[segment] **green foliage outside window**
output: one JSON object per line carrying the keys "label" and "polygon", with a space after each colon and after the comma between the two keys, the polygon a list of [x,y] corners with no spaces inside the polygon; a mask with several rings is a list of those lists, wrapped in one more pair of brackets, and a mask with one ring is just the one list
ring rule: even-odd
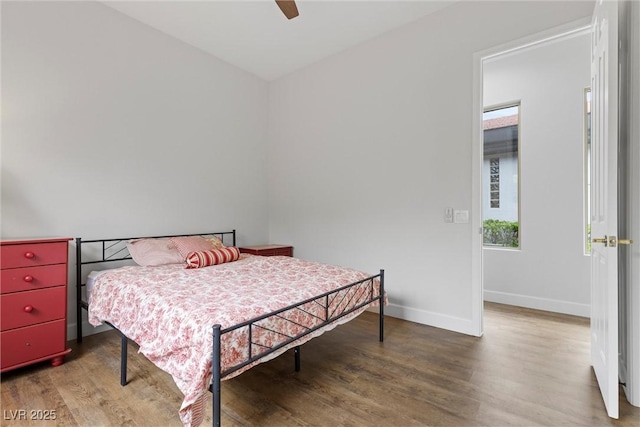
{"label": "green foliage outside window", "polygon": [[519,225],[517,221],[509,221],[490,219],[486,219],[483,224],[483,242],[485,246],[494,246],[514,248],[519,248],[519,239],[518,235]]}

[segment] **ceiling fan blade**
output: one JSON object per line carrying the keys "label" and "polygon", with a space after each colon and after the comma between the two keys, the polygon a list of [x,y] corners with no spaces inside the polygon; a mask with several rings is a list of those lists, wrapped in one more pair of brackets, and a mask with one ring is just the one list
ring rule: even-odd
{"label": "ceiling fan blade", "polygon": [[281,10],[288,19],[292,19],[298,16],[299,14],[297,7],[294,0],[275,0],[277,4]]}

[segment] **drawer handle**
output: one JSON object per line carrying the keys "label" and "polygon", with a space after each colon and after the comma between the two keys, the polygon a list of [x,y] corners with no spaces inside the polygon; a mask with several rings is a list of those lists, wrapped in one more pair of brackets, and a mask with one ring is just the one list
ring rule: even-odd
{"label": "drawer handle", "polygon": [[32,282],[33,280],[33,276],[29,275],[25,275],[27,276],[24,276],[23,280],[26,282]]}
{"label": "drawer handle", "polygon": [[33,310],[33,306],[28,305],[24,307],[23,311],[26,313],[31,313]]}
{"label": "drawer handle", "polygon": [[26,252],[24,255],[25,258],[29,259],[33,259],[35,257],[35,253],[31,252]]}

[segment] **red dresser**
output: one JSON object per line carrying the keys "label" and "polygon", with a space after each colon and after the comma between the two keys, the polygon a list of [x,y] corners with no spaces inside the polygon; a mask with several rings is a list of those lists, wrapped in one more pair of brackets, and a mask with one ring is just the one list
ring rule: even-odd
{"label": "red dresser", "polygon": [[72,351],[66,347],[67,313],[68,243],[71,238],[47,238],[49,239],[9,240],[0,241],[0,372],[6,371],[49,359],[54,367],[64,363],[64,355]]}

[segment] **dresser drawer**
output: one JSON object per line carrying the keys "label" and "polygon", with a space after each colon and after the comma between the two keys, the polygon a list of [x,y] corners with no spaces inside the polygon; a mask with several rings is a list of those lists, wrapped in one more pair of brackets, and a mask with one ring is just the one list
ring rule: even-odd
{"label": "dresser drawer", "polygon": [[261,251],[259,254],[263,256],[287,256],[291,257],[292,256],[292,252],[291,248],[280,248],[276,249],[269,249]]}
{"label": "dresser drawer", "polygon": [[240,247],[239,249],[241,253],[247,253],[255,255],[264,256],[286,256],[293,257],[293,246],[275,245],[261,245],[263,246],[258,246]]}
{"label": "dresser drawer", "polygon": [[7,244],[0,246],[0,260],[2,269],[54,264],[66,263],[68,255],[67,242],[42,243],[37,243]]}
{"label": "dresser drawer", "polygon": [[[66,286],[57,287],[0,295],[0,318],[2,331],[54,320],[66,317]],[[3,358],[6,352],[3,347],[2,352]]]}
{"label": "dresser drawer", "polygon": [[67,264],[56,264],[53,265],[8,269],[0,271],[0,293],[7,293],[58,286],[67,284]]}
{"label": "dresser drawer", "polygon": [[57,353],[65,351],[66,321],[62,319],[55,321],[16,329],[0,333],[0,345],[2,349],[2,357],[0,363],[1,369],[22,363],[26,360],[33,360]]}

